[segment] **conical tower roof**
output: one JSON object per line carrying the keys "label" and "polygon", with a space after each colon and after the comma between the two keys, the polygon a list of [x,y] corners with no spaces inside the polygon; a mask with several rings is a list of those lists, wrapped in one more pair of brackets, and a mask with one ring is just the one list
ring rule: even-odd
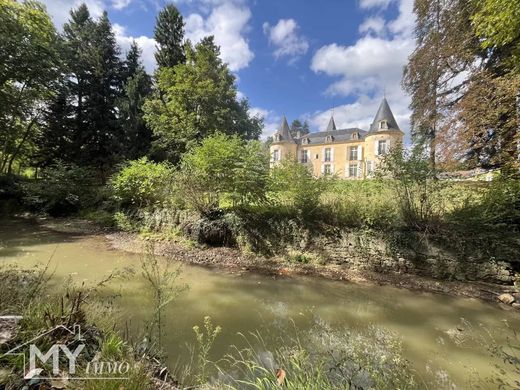
{"label": "conical tower roof", "polygon": [[390,130],[401,131],[396,121],[388,103],[386,96],[382,101],[374,119],[370,127],[370,133],[379,131],[379,123],[383,120],[387,122],[387,129],[384,130]]}
{"label": "conical tower roof", "polygon": [[294,143],[295,142],[291,134],[289,125],[285,116],[284,114],[280,126],[275,135],[279,135],[279,141],[275,141],[278,142],[290,142]]}
{"label": "conical tower roof", "polygon": [[326,131],[333,131],[337,130],[333,115],[330,119],[328,125],[326,129]]}

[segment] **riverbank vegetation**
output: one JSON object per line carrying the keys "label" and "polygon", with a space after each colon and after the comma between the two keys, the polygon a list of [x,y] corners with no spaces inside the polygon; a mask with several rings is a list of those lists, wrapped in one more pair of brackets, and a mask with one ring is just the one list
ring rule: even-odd
{"label": "riverbank vegetation", "polygon": [[[251,115],[247,100],[239,97],[235,79],[211,36],[195,44],[184,38],[184,19],[174,5],[167,5],[158,15],[155,30],[157,70],[149,76],[141,61],[139,47],[134,42],[125,56],[116,43],[113,29],[106,13],[96,20],[84,4],[72,10],[62,32],[57,32],[41,3],[1,1],[0,15],[6,28],[6,61],[1,64],[1,116],[5,130],[0,135],[0,203],[2,211],[83,217],[109,227],[175,240],[189,245],[232,246],[264,256],[284,257],[291,263],[340,263],[355,255],[364,256],[372,269],[385,270],[382,264],[390,264],[391,270],[422,272],[441,278],[478,279],[511,283],[516,272],[520,271],[518,162],[508,145],[517,145],[512,127],[518,120],[509,88],[516,80],[514,27],[498,31],[488,28],[494,18],[517,21],[515,12],[505,19],[501,6],[489,1],[470,3],[453,0],[439,9],[417,0],[418,28],[418,46],[406,70],[404,83],[414,97],[412,130],[413,146],[401,155],[397,148],[380,162],[378,175],[369,181],[345,181],[335,177],[313,178],[304,165],[285,161],[271,170],[266,144],[259,141],[262,119]],[[454,57],[461,56],[461,65],[478,56],[481,65],[467,80],[465,86],[448,92],[462,95],[455,106],[438,100],[452,95],[442,92],[443,83],[432,96],[420,86],[429,85],[422,59],[437,55],[425,42],[438,36],[454,37],[453,26],[464,26],[464,33],[473,39],[450,41]],[[450,168],[496,168],[492,182],[455,182],[441,179]],[[470,138],[441,147],[444,152],[457,147],[457,163],[440,153],[441,134],[460,134],[460,124],[471,127]],[[472,97],[481,86],[484,73],[493,80],[491,91],[501,104],[493,109]],[[443,14],[434,28],[429,24],[436,11]],[[476,109],[489,112],[489,118],[471,115]],[[439,63],[439,75],[454,70]],[[433,114],[426,116],[428,107],[434,107]]]}

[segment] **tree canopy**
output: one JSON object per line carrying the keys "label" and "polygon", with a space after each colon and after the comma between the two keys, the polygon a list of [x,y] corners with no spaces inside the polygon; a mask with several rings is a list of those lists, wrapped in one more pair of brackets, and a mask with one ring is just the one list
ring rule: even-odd
{"label": "tree canopy", "polygon": [[178,162],[181,155],[193,145],[210,135],[219,132],[225,134],[236,134],[245,139],[255,139],[261,134],[262,120],[249,115],[249,106],[246,99],[238,100],[234,76],[220,57],[220,51],[214,42],[213,37],[207,37],[194,46],[188,42],[185,47],[186,62],[175,66],[159,69],[157,80],[157,92],[144,104],[145,119],[155,135],[155,150],[161,150],[166,159],[174,163]]}

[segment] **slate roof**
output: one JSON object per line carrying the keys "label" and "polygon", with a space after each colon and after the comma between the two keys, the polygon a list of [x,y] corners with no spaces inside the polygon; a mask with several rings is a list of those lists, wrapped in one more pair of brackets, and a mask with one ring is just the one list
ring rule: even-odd
{"label": "slate roof", "polygon": [[289,126],[286,118],[285,115],[284,115],[279,128],[276,132],[275,135],[279,135],[281,136],[281,140],[275,142],[286,142],[295,143],[295,141],[291,134]]}
{"label": "slate roof", "polygon": [[383,101],[382,101],[374,119],[370,127],[369,133],[373,133],[379,131],[379,122],[383,120],[387,120],[388,129],[384,130],[397,131],[401,131],[396,121],[386,98],[383,98]]}
{"label": "slate roof", "polygon": [[328,135],[333,137],[333,142],[354,140],[352,138],[352,134],[357,132],[359,136],[358,136],[357,140],[362,140],[366,137],[367,132],[358,128],[349,128],[347,129],[333,130],[329,131],[315,132],[310,133],[300,138],[296,139],[296,143],[302,144],[302,139],[309,138],[309,144],[312,145],[330,143],[327,139]]}
{"label": "slate roof", "polygon": [[332,115],[329,121],[328,125],[326,129],[326,131],[330,131],[337,130],[335,122],[333,117]]}

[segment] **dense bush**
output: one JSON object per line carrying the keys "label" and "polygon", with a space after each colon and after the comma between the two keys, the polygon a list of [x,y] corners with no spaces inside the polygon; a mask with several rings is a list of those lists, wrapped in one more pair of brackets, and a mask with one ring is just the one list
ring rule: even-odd
{"label": "dense bush", "polygon": [[452,223],[467,230],[480,230],[484,228],[487,230],[505,230],[518,232],[520,229],[520,180],[516,180],[500,176],[493,182],[483,190],[478,198],[468,200],[468,202],[462,204],[447,215],[447,220]]}
{"label": "dense bush", "polygon": [[24,202],[31,210],[44,212],[54,216],[61,216],[70,214],[78,211],[83,208],[88,208],[96,206],[101,202],[103,194],[95,183],[93,174],[89,169],[59,162],[54,165],[41,170],[39,178],[27,182],[24,186]]}
{"label": "dense bush", "polygon": [[140,209],[166,206],[171,204],[175,200],[174,193],[175,189],[174,184],[175,173],[172,167],[166,163],[156,163],[149,161],[146,157],[130,162],[112,177],[111,184],[113,196],[124,208],[129,208]]}
{"label": "dense bush", "polygon": [[186,200],[191,206],[204,215],[209,215],[219,208],[225,199],[230,199],[233,205],[250,204],[262,201],[265,197],[267,181],[269,171],[268,156],[262,148],[260,143],[255,141],[245,142],[237,136],[229,136],[221,134],[216,134],[205,139],[201,144],[196,146],[184,155],[179,176],[180,187]]}
{"label": "dense bush", "polygon": [[302,214],[311,214],[320,206],[320,197],[325,190],[330,179],[326,178],[314,178],[310,170],[306,166],[295,161],[286,159],[271,170],[270,184],[271,198],[275,203],[292,206]]}
{"label": "dense bush", "polygon": [[447,185],[437,179],[435,169],[430,166],[425,150],[421,147],[416,147],[408,152],[397,147],[384,157],[379,168],[378,176],[386,180],[386,184],[393,189],[395,197],[398,201],[400,215],[405,225],[414,230],[424,231],[436,229],[442,213],[442,205],[441,189]]}
{"label": "dense bush", "polygon": [[336,226],[357,227],[362,227],[384,229],[391,228],[397,224],[399,210],[397,200],[386,182],[379,180],[352,181],[348,180],[334,180],[330,185],[325,193],[321,196],[321,204],[323,205],[322,214],[328,223]]}

